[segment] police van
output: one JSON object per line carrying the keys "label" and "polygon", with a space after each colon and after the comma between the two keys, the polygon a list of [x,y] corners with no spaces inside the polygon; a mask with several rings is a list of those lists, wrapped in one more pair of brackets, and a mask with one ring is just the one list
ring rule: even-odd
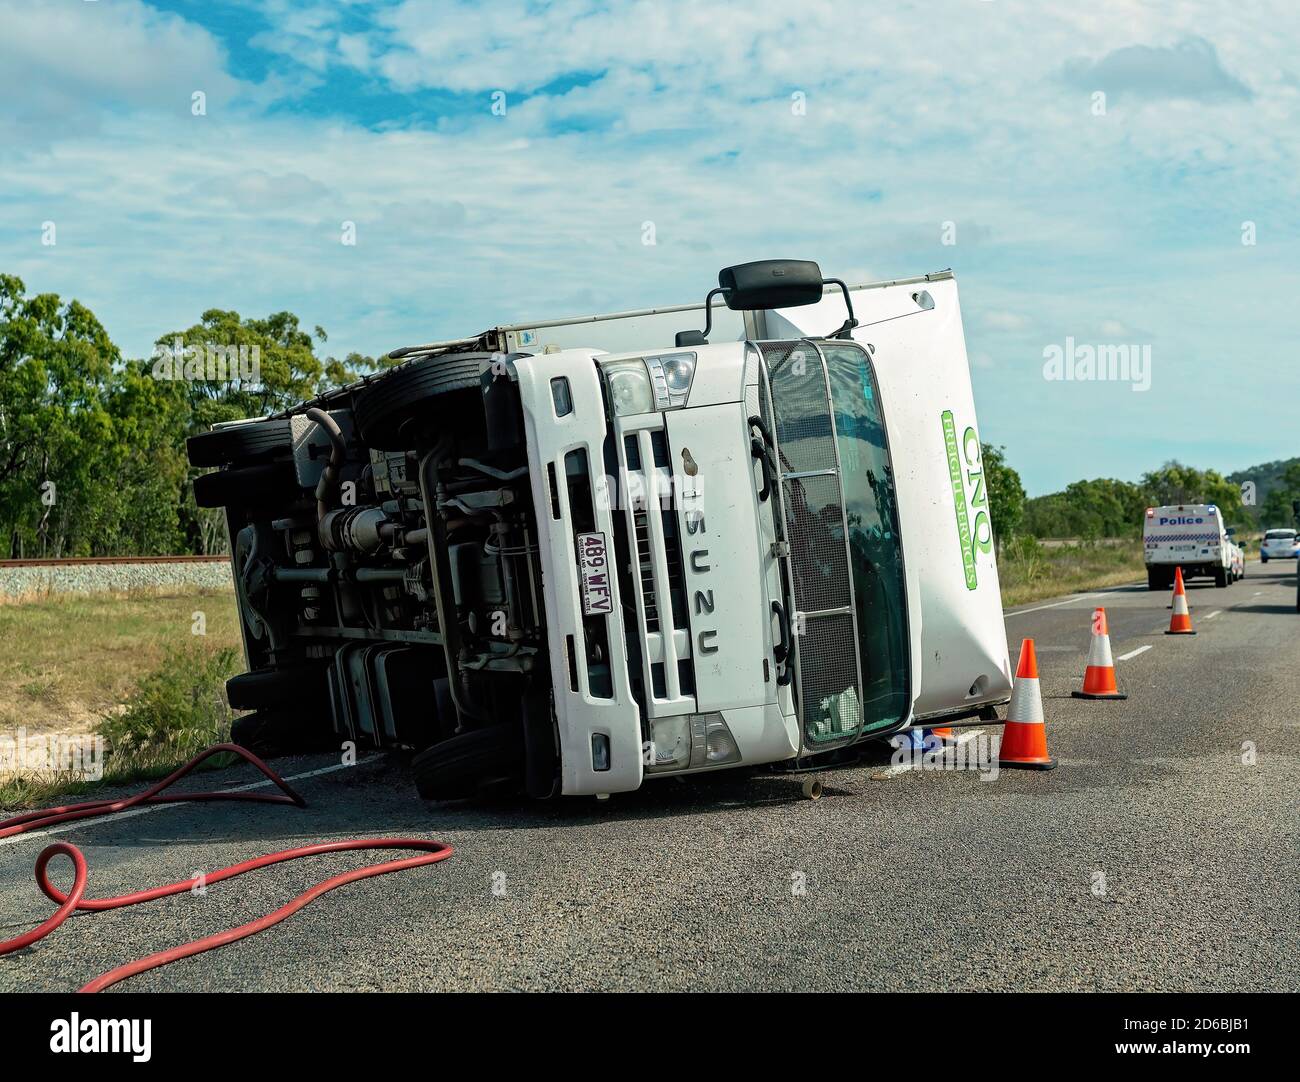
{"label": "police van", "polygon": [[1242,551],[1232,539],[1234,529],[1225,525],[1221,512],[1214,504],[1185,504],[1147,508],[1144,526],[1144,559],[1147,569],[1149,590],[1166,589],[1172,587],[1176,568],[1181,568],[1184,581],[1198,577],[1214,579],[1216,587],[1225,587],[1245,575]]}

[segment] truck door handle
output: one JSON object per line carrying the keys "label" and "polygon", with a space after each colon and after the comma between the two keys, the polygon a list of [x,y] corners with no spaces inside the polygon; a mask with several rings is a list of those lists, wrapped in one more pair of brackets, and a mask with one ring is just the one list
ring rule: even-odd
{"label": "truck door handle", "polygon": [[773,645],[773,656],[778,665],[777,682],[778,686],[784,686],[789,684],[793,676],[788,665],[788,661],[792,638],[789,620],[782,603],[775,601],[771,601],[771,611],[778,617],[778,621],[781,631],[781,641]]}
{"label": "truck door handle", "polygon": [[770,496],[772,484],[772,471],[768,450],[758,438],[751,438],[751,454],[753,458],[759,461],[761,468],[763,483],[759,493],[760,502],[766,502]]}

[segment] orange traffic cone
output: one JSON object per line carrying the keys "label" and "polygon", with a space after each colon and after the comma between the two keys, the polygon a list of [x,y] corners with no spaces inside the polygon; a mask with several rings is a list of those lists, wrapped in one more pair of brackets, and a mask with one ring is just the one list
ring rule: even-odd
{"label": "orange traffic cone", "polygon": [[1046,770],[1054,768],[1057,764],[1048,754],[1034,642],[1024,638],[999,752],[999,766]]}
{"label": "orange traffic cone", "polygon": [[1107,619],[1104,608],[1099,607],[1094,610],[1092,620],[1092,637],[1081,691],[1072,691],[1074,697],[1088,699],[1126,699],[1127,695],[1117,691],[1114,663],[1109,640]]}
{"label": "orange traffic cone", "polygon": [[1165,634],[1183,634],[1192,635],[1197,633],[1192,629],[1191,620],[1187,603],[1181,568],[1176,568],[1171,619],[1170,626]]}

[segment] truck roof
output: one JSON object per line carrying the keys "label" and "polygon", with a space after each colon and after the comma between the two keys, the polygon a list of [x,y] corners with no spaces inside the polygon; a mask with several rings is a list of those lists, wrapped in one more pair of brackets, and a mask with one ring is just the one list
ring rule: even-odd
{"label": "truck roof", "polygon": [[[625,319],[653,315],[702,310],[705,303],[701,300],[696,302],[665,306],[537,321],[530,321],[499,325],[493,329],[504,332],[571,325],[583,323]],[[893,286],[925,283],[954,278],[953,271],[950,268],[923,275],[899,279],[853,284],[848,285],[850,292],[887,288]],[[723,302],[716,300],[713,307],[724,307]]]}

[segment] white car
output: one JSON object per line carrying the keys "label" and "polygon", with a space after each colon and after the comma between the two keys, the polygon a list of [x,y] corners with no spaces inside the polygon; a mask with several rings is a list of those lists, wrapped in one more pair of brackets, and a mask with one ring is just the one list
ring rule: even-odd
{"label": "white car", "polygon": [[1300,552],[1300,540],[1295,529],[1269,529],[1265,534],[1260,550],[1261,562],[1266,563],[1271,559],[1296,559]]}

